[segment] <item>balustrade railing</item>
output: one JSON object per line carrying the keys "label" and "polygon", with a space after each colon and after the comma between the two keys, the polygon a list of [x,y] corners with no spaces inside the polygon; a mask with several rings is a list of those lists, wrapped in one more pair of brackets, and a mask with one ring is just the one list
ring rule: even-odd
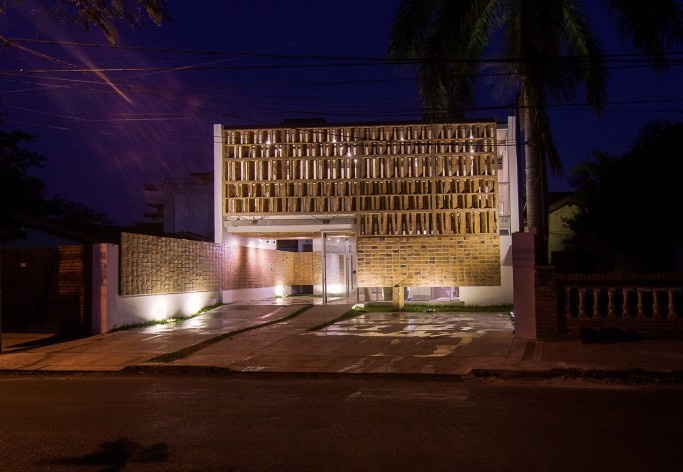
{"label": "balustrade railing", "polygon": [[598,277],[563,276],[558,274],[557,281],[558,308],[560,316],[567,320],[594,320],[602,322],[606,320],[658,320],[683,318],[683,276],[676,274],[664,277],[663,274],[647,275],[640,277],[630,277],[626,280],[610,280],[610,276],[602,274]]}

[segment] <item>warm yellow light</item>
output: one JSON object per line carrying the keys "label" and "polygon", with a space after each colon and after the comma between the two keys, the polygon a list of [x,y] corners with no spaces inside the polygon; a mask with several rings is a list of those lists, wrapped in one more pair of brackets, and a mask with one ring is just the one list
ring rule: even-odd
{"label": "warm yellow light", "polygon": [[155,297],[152,301],[150,310],[151,312],[151,319],[156,320],[165,320],[168,316],[168,305],[165,299],[161,298],[157,298]]}
{"label": "warm yellow light", "polygon": [[344,292],[345,292],[345,286],[341,284],[329,284],[328,283],[327,288],[328,293],[333,294],[340,294]]}
{"label": "warm yellow light", "polygon": [[192,293],[185,302],[184,307],[184,314],[187,315],[197,313],[203,306],[203,299],[201,294],[197,293]]}

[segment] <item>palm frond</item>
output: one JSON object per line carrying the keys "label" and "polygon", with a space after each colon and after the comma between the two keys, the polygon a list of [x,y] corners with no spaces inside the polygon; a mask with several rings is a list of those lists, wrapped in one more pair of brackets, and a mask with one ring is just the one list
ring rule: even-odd
{"label": "palm frond", "polygon": [[667,57],[667,49],[680,44],[683,40],[683,11],[678,0],[608,0],[607,3],[610,10],[616,17],[618,31],[623,42],[630,42],[636,51],[646,54],[655,67],[660,71],[666,68],[668,62]]}

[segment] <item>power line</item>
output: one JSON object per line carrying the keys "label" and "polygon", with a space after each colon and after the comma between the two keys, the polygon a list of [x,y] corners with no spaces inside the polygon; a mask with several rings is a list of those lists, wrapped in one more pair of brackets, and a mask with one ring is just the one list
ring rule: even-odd
{"label": "power line", "polygon": [[[389,60],[385,57],[371,56],[345,55],[293,54],[254,52],[234,52],[215,50],[207,50],[167,48],[140,46],[127,46],[70,41],[46,40],[27,38],[5,38],[4,40],[11,43],[34,43],[67,46],[74,46],[100,48],[114,50],[144,51],[215,56],[228,56],[232,58],[249,58],[292,59],[310,59],[334,61],[366,61],[370,63],[378,62],[383,64],[392,63],[409,65],[421,63],[425,61],[413,58],[401,58]],[[537,59],[519,57],[515,58],[498,58],[464,59],[456,57],[437,59],[441,62],[468,63],[503,63],[532,61]],[[652,62],[646,54],[636,53],[610,53],[599,56],[605,60],[619,62]],[[592,56],[584,55],[570,55],[541,58],[544,60],[589,60]],[[671,51],[664,54],[668,57],[683,57],[683,51]]]}

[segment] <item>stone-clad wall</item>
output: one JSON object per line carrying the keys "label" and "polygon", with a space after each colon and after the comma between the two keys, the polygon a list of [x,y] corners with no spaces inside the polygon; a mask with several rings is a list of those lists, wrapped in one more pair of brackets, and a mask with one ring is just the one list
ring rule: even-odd
{"label": "stone-clad wall", "polygon": [[227,246],[223,266],[222,284],[218,289],[227,290],[264,287],[285,284],[288,275],[290,262],[284,252],[259,248],[235,246]]}
{"label": "stone-clad wall", "polygon": [[358,259],[358,285],[362,287],[417,286],[427,287],[442,286],[497,286],[501,284],[500,263],[500,240],[498,235],[474,234],[445,237],[437,236],[381,237],[359,237],[357,241]]}
{"label": "stone-clad wall", "polygon": [[296,253],[238,246],[225,246],[220,244],[124,233],[121,242],[121,295],[143,295],[269,287],[279,285],[315,285],[321,283],[321,257],[320,252]]}
{"label": "stone-clad wall", "polygon": [[285,253],[292,257],[291,271],[289,275],[289,279],[292,285],[318,285],[322,284],[322,258],[320,252],[311,252],[291,253]]}
{"label": "stone-clad wall", "polygon": [[179,239],[157,237],[137,234],[123,233],[121,243],[121,291],[121,295],[131,295],[175,293],[198,291],[211,291],[220,289],[222,278],[222,262],[227,256],[225,248],[217,244]]}
{"label": "stone-clad wall", "polygon": [[[227,246],[211,243],[124,233],[121,245],[121,295],[142,295],[256,288],[275,286],[318,285],[322,284],[322,258],[319,252],[296,253],[238,246]],[[478,234],[446,237],[434,236],[414,237],[372,237],[358,238],[358,285],[362,287],[415,286],[500,286],[500,243],[497,235]],[[328,255],[339,259],[328,274],[328,283],[342,283],[344,279],[343,255]]]}

